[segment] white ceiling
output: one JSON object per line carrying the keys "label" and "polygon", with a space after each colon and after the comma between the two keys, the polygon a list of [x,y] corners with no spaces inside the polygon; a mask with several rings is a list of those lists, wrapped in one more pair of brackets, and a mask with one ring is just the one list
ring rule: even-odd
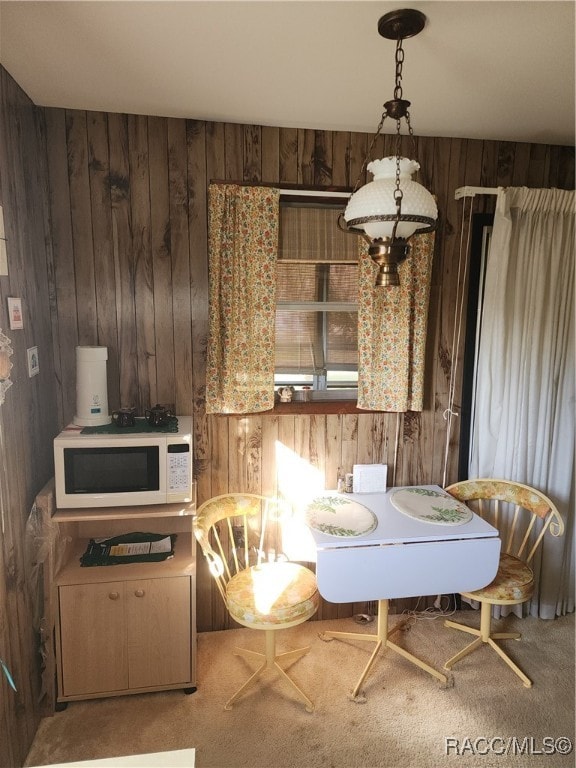
{"label": "white ceiling", "polygon": [[[233,0],[162,0],[32,1],[0,0],[0,62],[37,105],[289,127],[375,132],[384,102],[394,95],[394,43],[377,34],[378,19],[388,11],[404,7],[420,9],[429,19],[421,34],[405,41],[403,96],[412,102],[411,113],[415,135],[478,138],[558,144],[574,144],[575,1],[488,1],[378,2],[359,0],[290,0],[285,2]],[[385,130],[392,133],[396,127],[389,119]]]}

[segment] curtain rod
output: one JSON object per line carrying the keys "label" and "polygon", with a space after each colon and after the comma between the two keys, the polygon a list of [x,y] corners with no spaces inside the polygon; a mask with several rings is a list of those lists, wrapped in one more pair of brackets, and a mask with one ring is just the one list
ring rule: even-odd
{"label": "curtain rod", "polygon": [[464,197],[473,197],[478,194],[485,195],[497,195],[499,190],[498,188],[490,188],[467,186],[456,189],[455,194],[455,198],[456,200],[460,199]]}
{"label": "curtain rod", "polygon": [[341,186],[323,186],[307,185],[287,183],[279,183],[244,181],[236,181],[216,179],[211,179],[210,184],[226,184],[242,186],[257,186],[278,189],[281,195],[295,195],[322,197],[349,197],[352,193],[353,189]]}

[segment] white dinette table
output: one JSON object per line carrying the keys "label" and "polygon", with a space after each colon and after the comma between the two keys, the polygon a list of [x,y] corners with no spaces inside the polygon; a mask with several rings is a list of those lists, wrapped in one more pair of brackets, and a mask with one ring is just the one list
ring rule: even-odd
{"label": "white dinette table", "polygon": [[324,640],[337,638],[374,641],[377,645],[351,696],[355,700],[364,700],[358,697],[362,685],[380,650],[386,646],[444,683],[447,677],[388,639],[404,625],[401,620],[392,630],[388,629],[389,599],[473,591],[490,583],[496,575],[501,545],[498,530],[479,517],[436,485],[423,485],[389,489],[382,493],[344,494],[324,490],[306,505],[305,515],[317,552],[316,574],[319,592],[327,600],[335,603],[378,601],[378,634],[335,632],[321,633]]}

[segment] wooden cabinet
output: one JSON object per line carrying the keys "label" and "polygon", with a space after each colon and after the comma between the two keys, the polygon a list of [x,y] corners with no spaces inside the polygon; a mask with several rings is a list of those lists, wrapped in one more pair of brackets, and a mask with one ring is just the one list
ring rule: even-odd
{"label": "wooden cabinet", "polygon": [[[194,505],[153,505],[149,507],[78,510],[55,510],[51,524],[56,526],[60,565],[55,574],[57,699],[60,703],[81,699],[179,688],[195,691],[196,655],[195,601],[195,543],[192,530]],[[114,536],[134,531],[155,533],[176,534],[174,557],[161,562],[129,563],[110,566],[82,567],[79,561],[91,538]]]}
{"label": "wooden cabinet", "polygon": [[177,577],[59,587],[62,678],[62,694],[67,697],[88,693],[94,694],[176,684],[187,686],[191,678],[190,632],[190,577]]}

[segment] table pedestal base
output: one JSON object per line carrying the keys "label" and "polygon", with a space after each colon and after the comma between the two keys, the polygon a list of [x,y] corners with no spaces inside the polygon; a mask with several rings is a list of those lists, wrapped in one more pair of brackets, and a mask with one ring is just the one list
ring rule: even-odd
{"label": "table pedestal base", "polygon": [[388,626],[389,599],[380,599],[378,603],[378,613],[377,634],[353,633],[334,631],[325,631],[320,634],[320,638],[327,641],[334,639],[345,639],[377,642],[376,645],[367,664],[350,696],[352,700],[359,701],[363,700],[359,696],[360,689],[380,651],[385,648],[389,648],[437,679],[443,683],[447,683],[447,676],[441,673],[390,640],[390,636],[403,627],[403,622],[399,623],[389,631]]}

